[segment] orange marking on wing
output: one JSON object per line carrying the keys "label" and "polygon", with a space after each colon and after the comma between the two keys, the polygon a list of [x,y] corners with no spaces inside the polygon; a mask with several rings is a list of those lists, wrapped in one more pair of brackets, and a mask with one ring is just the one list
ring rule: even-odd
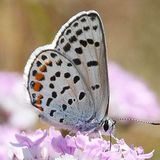
{"label": "orange marking on wing", "polygon": [[41,111],[43,111],[44,110],[41,105],[37,104],[34,106]]}
{"label": "orange marking on wing", "polygon": [[41,99],[37,98],[36,103],[35,101],[36,105],[39,104],[37,105],[41,104]]}
{"label": "orange marking on wing", "polygon": [[42,93],[41,95],[40,93],[37,98],[40,99],[44,98],[43,97]]}
{"label": "orange marking on wing", "polygon": [[42,81],[40,80],[44,79],[44,75],[41,73],[36,73],[35,78],[37,80]]}
{"label": "orange marking on wing", "polygon": [[47,65],[51,65],[53,63],[49,60],[46,60],[45,63]]}
{"label": "orange marking on wing", "polygon": [[40,91],[42,88],[43,87],[40,82],[35,82],[34,87],[35,92],[36,91]]}
{"label": "orange marking on wing", "polygon": [[46,71],[46,67],[47,66],[43,65],[38,69],[42,72],[45,72]]}

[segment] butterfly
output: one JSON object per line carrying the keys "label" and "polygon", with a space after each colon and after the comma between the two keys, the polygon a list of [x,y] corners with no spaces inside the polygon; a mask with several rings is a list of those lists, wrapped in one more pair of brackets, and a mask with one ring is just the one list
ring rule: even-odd
{"label": "butterfly", "polygon": [[89,11],[83,11],[70,18],[61,28],[50,45],[43,46],[36,49],[31,55],[25,67],[25,83],[29,96],[31,104],[39,110],[40,117],[56,127],[70,129],[75,131],[88,132],[96,132],[100,130],[108,132],[114,128],[115,121],[108,117],[109,101],[109,84],[108,80],[107,57],[106,53],[107,51],[103,24],[99,14],[95,11],[91,10]]}

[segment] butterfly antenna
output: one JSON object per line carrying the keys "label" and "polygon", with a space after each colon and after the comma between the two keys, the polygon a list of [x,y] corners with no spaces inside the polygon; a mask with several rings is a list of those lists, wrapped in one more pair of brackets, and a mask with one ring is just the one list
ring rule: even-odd
{"label": "butterfly antenna", "polygon": [[139,120],[132,118],[119,118],[117,119],[116,117],[116,120],[125,121],[131,121],[138,122],[146,124],[156,125],[160,125],[160,122],[151,122],[147,121]]}

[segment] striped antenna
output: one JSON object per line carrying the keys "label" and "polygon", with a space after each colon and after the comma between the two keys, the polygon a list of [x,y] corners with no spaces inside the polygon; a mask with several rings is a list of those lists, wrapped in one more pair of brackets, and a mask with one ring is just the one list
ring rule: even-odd
{"label": "striped antenna", "polygon": [[122,121],[131,121],[138,122],[146,124],[159,125],[160,125],[160,122],[152,122],[139,120],[132,118],[114,118],[114,120],[119,121],[119,120]]}

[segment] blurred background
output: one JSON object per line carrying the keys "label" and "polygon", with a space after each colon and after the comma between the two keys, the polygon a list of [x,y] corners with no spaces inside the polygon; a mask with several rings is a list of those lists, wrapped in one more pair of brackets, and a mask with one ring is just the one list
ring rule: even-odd
{"label": "blurred background", "polygon": [[[70,17],[83,10],[96,10],[100,14],[104,24],[107,37],[108,49],[108,57],[110,62],[109,66],[111,89],[111,114],[114,114],[115,105],[119,105],[118,114],[126,111],[120,103],[124,97],[117,96],[116,90],[120,94],[122,94],[115,89],[121,86],[120,90],[126,90],[127,98],[125,97],[131,104],[126,107],[142,107],[143,112],[141,115],[137,108],[134,113],[132,110],[133,117],[139,114],[139,117],[144,116],[146,121],[153,121],[158,120],[160,111],[159,103],[160,93],[160,62],[159,64],[160,58],[160,18],[160,1],[158,0],[150,1],[152,0],[125,0],[121,1],[117,0],[86,0],[20,0],[1,0],[0,3],[0,85],[0,120],[1,124],[7,121],[7,118],[10,125],[16,125],[21,128],[26,124],[26,128],[44,127],[43,125],[38,119],[36,114],[30,115],[30,109],[25,110],[21,107],[33,108],[25,102],[25,93],[20,89],[22,84],[22,76],[24,67],[30,55],[34,49],[40,46],[51,43],[55,35],[60,28]],[[126,122],[121,124],[118,123],[117,128],[115,133],[117,138],[124,138],[128,144],[133,144],[137,146],[142,145],[147,153],[153,149],[156,149],[154,159],[160,158],[160,126],[155,126],[147,124]],[[15,118],[19,115],[23,119],[25,113],[28,113],[27,122],[24,119],[23,124]],[[118,74],[122,75],[119,82]],[[141,105],[141,101],[146,105]],[[138,101],[136,104],[132,105],[136,101]],[[151,103],[147,101],[151,99]],[[127,99],[129,95],[130,100]]]}

